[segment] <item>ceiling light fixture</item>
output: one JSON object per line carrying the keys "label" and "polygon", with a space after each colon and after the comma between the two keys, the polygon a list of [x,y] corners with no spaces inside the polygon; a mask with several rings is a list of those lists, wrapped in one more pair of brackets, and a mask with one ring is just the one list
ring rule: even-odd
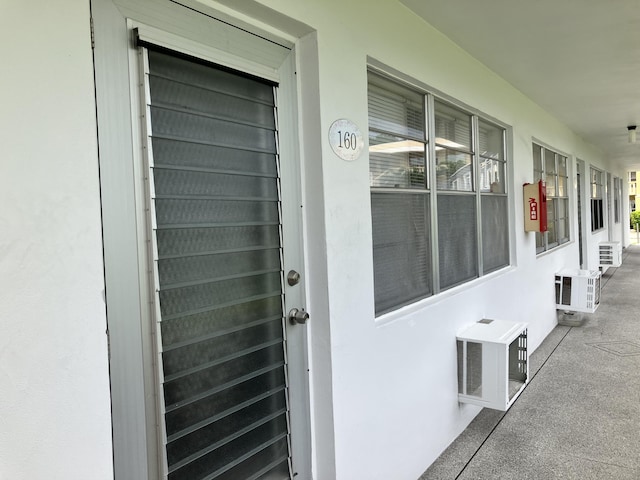
{"label": "ceiling light fixture", "polygon": [[629,133],[628,142],[631,143],[636,143],[636,125],[629,125],[627,128]]}
{"label": "ceiling light fixture", "polygon": [[393,153],[416,152],[424,152],[424,145],[423,143],[411,140],[405,140],[401,141],[391,142],[369,146],[369,152]]}

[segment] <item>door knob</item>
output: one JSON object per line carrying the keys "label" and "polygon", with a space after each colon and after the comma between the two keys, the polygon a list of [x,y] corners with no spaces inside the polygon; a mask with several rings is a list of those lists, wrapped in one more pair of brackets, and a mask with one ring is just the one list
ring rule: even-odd
{"label": "door knob", "polygon": [[305,324],[309,317],[309,313],[302,309],[294,308],[289,311],[288,318],[291,324]]}
{"label": "door knob", "polygon": [[290,270],[287,275],[287,281],[290,286],[292,286],[297,285],[300,281],[301,276],[300,273],[294,270]]}

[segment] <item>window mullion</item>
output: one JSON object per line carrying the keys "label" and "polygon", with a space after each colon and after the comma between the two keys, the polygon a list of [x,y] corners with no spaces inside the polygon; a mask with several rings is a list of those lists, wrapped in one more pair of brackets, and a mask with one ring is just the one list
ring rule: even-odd
{"label": "window mullion", "polygon": [[484,260],[482,240],[482,210],[480,181],[479,136],[478,131],[479,127],[477,115],[472,115],[471,120],[471,124],[472,130],[471,134],[472,138],[472,164],[473,174],[472,179],[473,183],[472,188],[474,190],[476,199],[476,237],[477,259],[476,272],[479,277],[483,275],[484,271]]}
{"label": "window mullion", "polygon": [[[546,154],[547,150],[545,148],[541,148],[542,178],[545,183],[545,191],[546,189],[547,173],[546,158]],[[543,233],[543,237],[544,251],[548,251],[549,249],[548,234],[548,230]]]}
{"label": "window mullion", "polygon": [[511,178],[511,171],[509,163],[507,160],[508,159],[507,150],[507,139],[506,130],[502,130],[502,157],[504,160],[504,194],[509,195],[510,193],[509,188],[510,182],[507,180]]}
{"label": "window mullion", "polygon": [[425,115],[426,127],[425,132],[427,136],[427,165],[429,174],[428,195],[430,195],[430,217],[431,251],[433,283],[433,291],[435,295],[440,292],[439,257],[439,244],[437,224],[438,220],[437,213],[437,206],[436,175],[436,168],[435,161],[436,157],[435,148],[435,104],[433,95],[427,94],[425,97]]}
{"label": "window mullion", "polygon": [[554,195],[552,196],[553,202],[552,208],[553,212],[553,219],[551,223],[553,224],[554,240],[551,244],[551,249],[559,245],[558,238],[558,183],[558,154],[554,152],[553,155],[553,171],[549,173],[551,173],[553,180],[553,189]]}

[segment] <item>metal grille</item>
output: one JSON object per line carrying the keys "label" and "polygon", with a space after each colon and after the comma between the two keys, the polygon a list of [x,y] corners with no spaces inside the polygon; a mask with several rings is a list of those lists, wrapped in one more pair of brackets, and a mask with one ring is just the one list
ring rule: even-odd
{"label": "metal grille", "polygon": [[601,266],[613,265],[613,245],[599,245],[599,262]]}
{"label": "metal grille", "polygon": [[573,277],[562,277],[562,288],[561,305],[570,305],[571,303],[572,278]]}
{"label": "metal grille", "polygon": [[509,369],[508,373],[509,379],[509,390],[508,394],[510,400],[514,396],[527,381],[527,365],[528,361],[527,342],[527,330],[524,330],[509,346]]}
{"label": "metal grille", "polygon": [[458,377],[458,393],[465,395],[470,395],[480,397],[482,396],[482,372],[483,352],[481,343],[457,340],[457,347]]}
{"label": "metal grille", "polygon": [[593,279],[593,305],[599,305],[600,301],[601,283],[601,276],[598,276]]}

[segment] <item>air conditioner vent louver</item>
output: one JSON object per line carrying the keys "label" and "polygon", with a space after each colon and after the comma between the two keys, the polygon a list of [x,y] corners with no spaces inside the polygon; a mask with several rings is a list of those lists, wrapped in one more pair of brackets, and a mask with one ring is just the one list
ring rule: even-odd
{"label": "air conditioner vent louver", "polygon": [[601,285],[600,281],[601,275],[600,271],[577,270],[564,270],[555,274],[556,308],[562,310],[590,313],[595,312],[599,305]]}
{"label": "air conditioner vent louver", "polygon": [[564,277],[562,280],[562,296],[561,303],[564,305],[570,305],[571,299],[571,278],[573,277]]}
{"label": "air conditioner vent louver", "polygon": [[529,379],[528,361],[527,330],[526,324],[495,320],[491,321],[483,320],[470,326],[457,336],[458,374],[458,397],[460,402],[469,403],[503,411],[507,410],[523,390]]}
{"label": "air conditioner vent louver", "polygon": [[604,268],[611,267],[617,267],[621,266],[622,262],[622,250],[620,242],[601,242],[599,245],[599,266]]}

